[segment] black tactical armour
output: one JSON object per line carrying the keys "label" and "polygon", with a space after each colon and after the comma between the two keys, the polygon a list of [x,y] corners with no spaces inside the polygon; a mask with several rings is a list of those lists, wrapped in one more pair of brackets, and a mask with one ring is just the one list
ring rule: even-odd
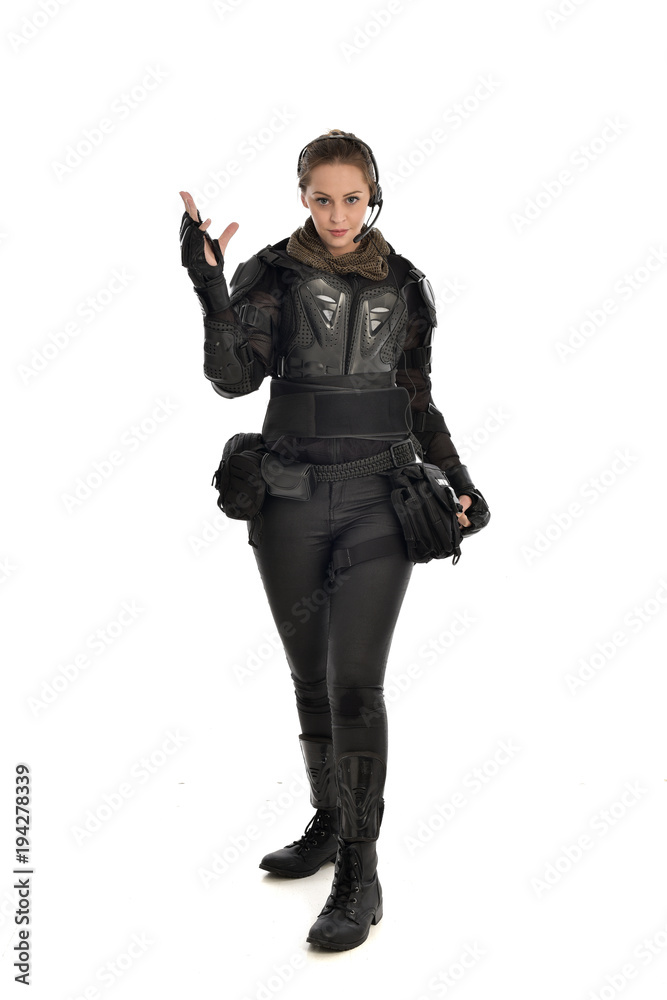
{"label": "black tactical armour", "polygon": [[[410,261],[393,251],[388,255],[389,275],[378,282],[353,273],[338,275],[305,264],[286,254],[287,238],[274,245],[269,245],[238,266],[231,281],[230,307],[205,317],[205,373],[218,393],[229,398],[256,390],[268,374],[271,378],[271,399],[287,392],[349,391],[351,405],[361,389],[400,389],[402,420],[387,423],[385,436],[366,432],[361,418],[354,437],[346,435],[323,437],[321,433],[306,437],[287,433],[274,438],[270,446],[303,460],[323,462],[345,461],[383,451],[396,440],[412,432],[425,459],[444,468],[460,463],[443,417],[432,402],[429,376],[432,332],[437,323],[432,292],[427,279]],[[394,413],[397,399],[392,399]]]}

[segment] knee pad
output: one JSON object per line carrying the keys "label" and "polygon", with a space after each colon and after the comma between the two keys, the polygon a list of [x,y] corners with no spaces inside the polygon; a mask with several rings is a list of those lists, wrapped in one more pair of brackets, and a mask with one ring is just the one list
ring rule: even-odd
{"label": "knee pad", "polygon": [[327,687],[326,677],[316,681],[308,682],[300,680],[292,671],[291,676],[294,684],[297,706],[301,710],[315,714],[329,712],[329,697]]}
{"label": "knee pad", "polygon": [[345,728],[384,728],[386,724],[386,708],[383,691],[375,687],[350,687],[346,685],[332,685],[329,696],[333,725]]}

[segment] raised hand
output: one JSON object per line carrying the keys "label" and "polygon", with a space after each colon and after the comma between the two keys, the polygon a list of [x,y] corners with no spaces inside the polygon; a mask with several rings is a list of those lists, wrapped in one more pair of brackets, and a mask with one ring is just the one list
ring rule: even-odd
{"label": "raised hand", "polygon": [[204,233],[204,259],[206,263],[213,267],[223,263],[224,256],[228,243],[239,227],[238,223],[232,222],[225,228],[218,239],[214,242],[207,232],[208,228],[211,224],[210,218],[202,222],[200,214],[191,195],[185,191],[180,191],[187,213],[192,220],[199,223],[198,230]]}

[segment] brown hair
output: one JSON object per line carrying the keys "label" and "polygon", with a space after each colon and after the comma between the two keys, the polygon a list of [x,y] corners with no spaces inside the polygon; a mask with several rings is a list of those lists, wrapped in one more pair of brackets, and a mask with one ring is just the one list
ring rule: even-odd
{"label": "brown hair", "polygon": [[337,164],[350,164],[360,168],[369,187],[371,200],[376,188],[376,183],[373,178],[373,165],[367,150],[353,133],[346,133],[358,141],[353,142],[345,138],[339,138],[342,130],[334,129],[312,141],[305,150],[297,173],[300,191],[305,195],[305,190],[311,181],[311,171],[317,166],[324,163]]}

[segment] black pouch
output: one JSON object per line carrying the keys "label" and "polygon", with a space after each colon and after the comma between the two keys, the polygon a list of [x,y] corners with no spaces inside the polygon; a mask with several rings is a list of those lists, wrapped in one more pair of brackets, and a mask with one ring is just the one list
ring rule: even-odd
{"label": "black pouch", "polygon": [[226,442],[218,468],[213,475],[212,483],[219,492],[217,505],[228,517],[241,520],[251,520],[260,510],[264,500],[266,489],[260,466],[263,455],[267,452],[262,435],[258,433],[238,433]]}
{"label": "black pouch", "polygon": [[461,556],[460,545],[462,530],[456,514],[463,509],[441,469],[432,463],[417,462],[387,472],[394,487],[391,494],[392,503],[402,527],[410,559],[417,563],[452,557],[452,565],[456,564]]}
{"label": "black pouch", "polygon": [[312,463],[297,462],[289,460],[274,452],[268,451],[261,459],[261,473],[264,479],[268,493],[275,496],[286,497],[301,500],[309,500],[317,485],[317,481],[314,468]]}

